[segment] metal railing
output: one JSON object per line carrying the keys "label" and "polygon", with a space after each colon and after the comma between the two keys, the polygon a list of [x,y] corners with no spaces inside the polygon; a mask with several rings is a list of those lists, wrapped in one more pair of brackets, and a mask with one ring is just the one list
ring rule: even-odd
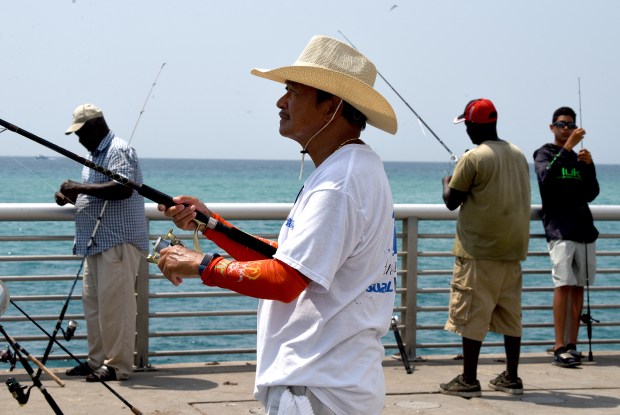
{"label": "metal railing", "polygon": [[[255,353],[255,327],[256,301],[232,292],[205,286],[196,281],[189,281],[175,288],[163,278],[156,267],[144,261],[137,278],[136,295],[138,306],[135,364],[140,368],[149,366],[152,360],[192,360],[194,356],[221,355],[227,360],[240,360]],[[24,315],[10,309],[0,322],[34,354],[48,343],[48,336],[27,323],[30,318],[42,324],[55,324],[71,283],[75,279],[81,257],[70,255],[73,238],[73,207],[50,204],[10,204],[0,204],[0,218],[4,230],[0,235],[0,278],[10,286],[13,301],[30,310],[36,307],[37,313]],[[451,251],[457,212],[451,212],[441,205],[395,205],[399,246],[399,269],[397,279],[397,299],[393,312],[400,317],[399,326],[408,356],[415,357],[420,351],[437,352],[460,347],[460,337],[442,331],[448,309],[449,283],[452,272],[453,257]],[[620,255],[620,206],[599,206],[590,207],[601,231],[597,247],[597,283],[590,287],[592,315],[601,321],[595,325],[598,336],[591,341],[598,347],[617,347],[620,343],[618,312],[620,306],[617,295],[620,291],[620,270],[617,259]],[[540,206],[533,206],[529,257],[524,263],[523,347],[553,345],[552,290],[549,260],[539,218]],[[290,204],[226,204],[210,204],[212,209],[248,232],[274,238],[290,208]],[[171,224],[156,208],[155,204],[150,203],[145,206],[151,240],[165,233]],[[81,305],[81,289],[77,288],[64,320],[83,320]],[[74,341],[81,350],[76,356],[85,357],[85,334],[77,334]],[[394,350],[398,347],[389,332],[383,341],[387,350]],[[501,339],[487,336],[484,346],[501,347]],[[191,234],[174,232],[190,245]],[[204,250],[218,249],[203,240],[201,244]],[[53,354],[51,360],[68,359],[64,354]]]}

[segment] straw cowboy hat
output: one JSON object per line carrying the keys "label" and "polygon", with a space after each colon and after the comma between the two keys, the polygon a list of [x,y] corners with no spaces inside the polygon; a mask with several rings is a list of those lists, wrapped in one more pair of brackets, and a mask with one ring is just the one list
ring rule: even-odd
{"label": "straw cowboy hat", "polygon": [[397,132],[397,120],[393,109],[386,99],[373,88],[377,73],[375,65],[366,57],[350,46],[330,37],[322,36],[314,36],[293,65],[270,70],[264,69],[253,69],[251,73],[257,76],[283,83],[290,81],[301,83],[330,93],[346,101],[366,116],[368,124],[392,134]]}

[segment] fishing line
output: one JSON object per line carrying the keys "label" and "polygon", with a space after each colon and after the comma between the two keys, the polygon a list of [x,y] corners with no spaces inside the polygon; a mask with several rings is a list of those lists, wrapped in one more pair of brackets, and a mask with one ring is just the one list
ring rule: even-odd
{"label": "fishing line", "polygon": [[160,75],[166,63],[164,62],[161,66],[157,74],[147,95],[144,103],[141,109],[133,129],[127,144],[131,144],[134,135],[140,121],[141,117],[145,110],[145,108],[151,96],[153,90],[156,85]]}
{"label": "fishing line", "polygon": [[[11,157],[12,160],[25,170],[31,174],[49,187],[53,190],[57,189],[56,185],[54,185],[50,183],[43,177],[39,175],[32,169],[25,164],[20,161],[16,158],[15,157]],[[0,133],[2,133],[8,130],[7,128],[2,128],[1,130],[0,128]]]}
{"label": "fishing line", "polygon": [[[580,81],[580,77],[578,77],[578,91],[579,111],[579,125],[582,129],[583,127],[582,117],[581,102],[581,92]],[[583,138],[580,142],[580,148],[583,149]]]}
{"label": "fishing line", "polygon": [[57,186],[52,184],[49,182],[43,177],[39,175],[32,169],[28,166],[14,157],[13,156],[12,160],[22,167],[25,170],[41,181],[53,190],[55,191],[57,188]]}
{"label": "fishing line", "polygon": [[[377,69],[377,73],[383,80],[394,92],[413,113],[416,116],[419,123],[428,129],[428,130],[444,148],[450,155],[450,163],[456,163],[459,159],[437,135],[420,116],[412,107],[388,81]],[[347,37],[342,31],[338,30],[338,31],[344,38],[353,48],[357,49],[351,41]],[[424,130],[422,127],[422,131],[425,136]]]}

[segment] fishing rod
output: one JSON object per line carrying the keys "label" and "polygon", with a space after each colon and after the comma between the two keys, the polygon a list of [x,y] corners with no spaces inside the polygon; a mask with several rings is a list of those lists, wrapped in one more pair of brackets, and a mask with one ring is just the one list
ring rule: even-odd
{"label": "fishing rod", "polygon": [[[583,129],[582,117],[581,102],[581,94],[580,77],[578,77],[578,87],[579,115],[579,127],[580,125]],[[580,142],[580,148],[583,148],[583,138]]]}
{"label": "fishing rod", "polygon": [[24,406],[29,400],[31,389],[36,386],[41,392],[56,415],[63,415],[62,411],[44,386],[35,374],[32,367],[22,355],[23,348],[17,346],[10,336],[7,334],[2,325],[0,325],[0,332],[7,340],[14,350],[14,354],[19,360],[23,367],[33,380],[33,385],[28,388],[20,385],[18,381],[13,377],[10,378],[5,382],[9,391],[18,402],[20,406]]}
{"label": "fishing rod", "polygon": [[[600,321],[593,318],[591,314],[590,301],[589,271],[588,266],[588,245],[587,243],[584,244],[586,268],[585,266],[586,276],[586,295],[587,300],[586,313],[583,313],[580,319],[587,327],[588,344],[589,346],[588,361],[593,361],[592,344],[593,322],[599,323]],[[578,88],[579,110],[579,124],[583,129],[581,102],[581,94],[580,77],[578,77]],[[581,147],[583,150],[583,138],[580,142]]]}
{"label": "fishing rod", "polygon": [[139,114],[131,134],[129,139],[128,144],[130,144],[140,121],[141,117],[145,110],[145,108],[149,100],[153,90],[156,85],[160,75],[166,63],[164,62],[161,66],[157,75],[153,82],[151,87],[147,95],[144,103]]}
{"label": "fishing rod", "polygon": [[[459,159],[437,135],[411,106],[398,92],[377,69],[377,73],[383,80],[415,115],[420,123],[422,123],[428,130],[444,148],[450,155],[450,161],[454,163]],[[347,37],[342,31],[338,30],[338,31],[344,38],[353,48],[358,49]]]}
{"label": "fishing rod", "polygon": [[586,324],[587,328],[588,344],[589,346],[588,361],[593,361],[592,344],[592,335],[593,329],[592,323],[594,322],[599,323],[600,321],[593,318],[591,314],[590,301],[589,273],[588,266],[588,257],[587,244],[585,244],[586,256],[586,288],[587,300],[586,313],[583,313],[580,319],[582,322]]}
{"label": "fishing rod", "polygon": [[[32,388],[36,386],[41,392],[56,415],[62,415],[63,413],[52,397],[38,378],[34,375],[34,371],[29,363],[23,355],[27,355],[32,362],[38,362],[38,360],[32,356],[5,331],[2,325],[0,325],[0,332],[5,338],[14,351],[12,354],[8,348],[0,353],[0,362],[6,363],[10,363],[10,372],[14,369],[18,359],[23,367],[32,379],[33,385],[29,387],[20,385],[16,379],[12,377],[5,382],[9,391],[18,402],[21,407],[28,402]],[[10,294],[8,288],[2,280],[0,280],[0,316],[2,316],[7,309],[10,299]]]}
{"label": "fishing rod", "polygon": [[[107,200],[106,200],[97,219],[97,221],[86,248],[87,253],[83,257],[69,292],[66,298],[49,341],[42,358],[42,363],[46,362],[52,350],[53,344],[57,337],[58,331],[62,331],[65,340],[70,341],[73,337],[77,326],[77,322],[71,319],[67,324],[67,329],[63,331],[62,326],[67,309],[88,254],[88,252],[93,245],[95,236],[101,223],[102,218],[107,206]],[[36,377],[41,376],[41,367],[37,372]]]}
{"label": "fishing rod", "polygon": [[[145,184],[139,184],[119,174],[82,157],[4,120],[0,118],[0,125],[11,131],[23,136],[44,146],[91,169],[96,171],[121,184],[134,190],[144,197],[156,203],[161,204],[167,207],[171,207],[176,205],[171,196],[157,190]],[[208,228],[224,234],[232,240],[266,257],[271,258],[276,253],[276,248],[268,243],[242,231],[235,227],[228,226],[212,217],[207,216],[201,212],[196,211],[196,219],[205,224]]]}
{"label": "fishing rod", "polygon": [[[136,415],[142,415],[141,411],[132,405],[126,400],[117,392],[113,389],[99,376],[95,376],[98,381],[105,387],[122,402]],[[82,366],[89,370],[92,375],[96,372],[86,363],[84,363],[69,351],[66,347],[61,344],[58,340],[54,339],[54,342],[73,359]],[[48,337],[51,339],[51,335],[38,323],[11,299],[10,302],[19,311]]]}
{"label": "fishing rod", "polygon": [[[70,320],[66,331],[62,329],[62,325],[68,306],[90,250],[94,244],[95,238],[102,223],[103,217],[109,202],[106,198],[103,204],[90,237],[86,248],[86,252],[83,256],[69,293],[62,308],[51,337],[46,348],[41,361],[45,363],[51,353],[54,341],[57,337],[58,331],[62,331],[65,341],[71,341],[77,327],[77,322]],[[128,141],[128,145],[130,145],[139,123],[142,115],[144,112],[153,90],[166,63],[164,62],[161,66],[146,97],[145,101],[140,111],[132,132]],[[36,375],[38,378],[41,374],[41,368],[39,368]],[[122,152],[123,158],[125,158],[125,154]]]}
{"label": "fishing rod", "polygon": [[398,317],[394,314],[391,319],[391,327],[394,333],[395,338],[399,351],[401,359],[408,375],[412,373],[412,371],[409,363],[409,359],[404,346],[398,327]]}
{"label": "fishing rod", "polygon": [[[64,387],[65,383],[60,379],[43,364],[40,360],[33,356],[22,346],[12,338],[12,337],[2,330],[2,333],[9,342],[13,348],[15,350],[23,354],[41,370],[50,376],[59,386]],[[2,325],[0,329],[1,330]]]}

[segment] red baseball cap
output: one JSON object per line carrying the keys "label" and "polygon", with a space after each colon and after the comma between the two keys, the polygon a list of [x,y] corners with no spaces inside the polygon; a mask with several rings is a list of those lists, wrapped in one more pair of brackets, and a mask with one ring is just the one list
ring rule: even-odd
{"label": "red baseball cap", "polygon": [[463,114],[455,118],[453,122],[456,124],[465,121],[471,121],[469,122],[480,124],[496,122],[498,117],[494,104],[490,100],[483,98],[471,100],[466,106]]}

